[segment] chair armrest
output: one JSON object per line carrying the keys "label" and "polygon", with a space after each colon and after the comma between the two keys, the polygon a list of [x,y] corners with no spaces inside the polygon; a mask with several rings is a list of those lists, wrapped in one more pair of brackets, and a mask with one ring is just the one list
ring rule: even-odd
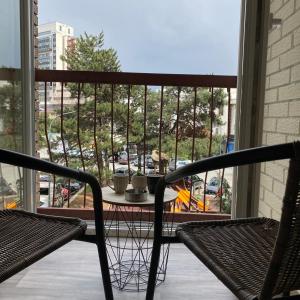
{"label": "chair armrest", "polygon": [[211,171],[217,169],[262,162],[296,157],[296,153],[300,150],[300,142],[293,142],[295,143],[277,144],[279,145],[260,147],[238,151],[231,153],[217,156],[194,162],[180,168],[160,179],[156,188],[155,201],[155,214],[154,235],[154,239],[161,239],[162,229],[163,199],[164,195],[164,191],[166,186],[183,178],[189,176],[204,172]]}
{"label": "chair armrest", "polygon": [[193,175],[204,172],[230,167],[262,162],[284,159],[291,158],[295,157],[295,144],[300,144],[300,142],[293,143],[289,143],[270,146],[260,147],[243,150],[231,153],[208,158],[203,160],[192,163],[182,167],[171,173],[165,176],[165,180],[167,184],[174,182],[184,177]]}
{"label": "chair armrest", "polygon": [[24,154],[8,150],[0,149],[0,162],[16,166],[48,173],[62,176],[79,180],[88,183],[86,175],[90,175],[81,171],[76,170],[66,167],[60,166],[52,162],[50,162],[37,158]]}
{"label": "chair armrest", "polygon": [[160,239],[162,228],[163,200],[165,187],[169,184],[173,183],[185,177],[212,170],[230,167],[262,162],[282,159],[293,158],[299,156],[300,142],[295,142],[293,143],[279,144],[277,145],[253,148],[208,158],[203,160],[194,162],[184,166],[167,175],[159,180],[156,190],[155,199],[155,215],[154,234],[154,238]]}
{"label": "chair armrest", "polygon": [[93,201],[95,213],[95,218],[102,218],[102,198],[101,189],[99,184],[96,178],[92,175],[88,173],[57,165],[57,164],[16,152],[2,149],[0,149],[0,162],[16,166],[34,170],[40,171],[75,179],[87,183],[91,186],[93,194]]}

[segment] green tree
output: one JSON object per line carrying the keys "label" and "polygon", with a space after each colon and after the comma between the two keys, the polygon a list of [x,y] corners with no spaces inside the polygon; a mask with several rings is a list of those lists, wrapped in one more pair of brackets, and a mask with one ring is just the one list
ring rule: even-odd
{"label": "green tree", "polygon": [[[21,92],[21,82],[17,81],[2,82],[0,89],[0,148],[18,151],[22,151],[23,141],[22,135],[23,133],[23,120],[22,116],[23,106]],[[22,172],[21,168],[17,167],[18,177],[16,180],[17,189],[18,193],[17,205],[21,207],[22,196],[23,192],[22,185],[23,184],[22,177]],[[6,181],[3,177],[1,165],[0,166],[0,179]]]}
{"label": "green tree", "polygon": [[[93,171],[96,164],[97,154],[99,158],[100,180],[103,174],[108,174],[108,156],[120,149],[127,143],[127,129],[129,133],[129,142],[142,145],[144,141],[144,112],[145,88],[141,86],[129,86],[100,84],[87,84],[81,85],[68,83],[67,87],[73,98],[80,98],[79,113],[79,138],[83,151],[94,149],[94,155],[85,160],[85,165]],[[196,100],[193,88],[182,88],[168,87],[163,90],[162,145],[162,151],[174,158],[176,134],[178,126],[178,157],[190,159],[192,155],[191,151],[192,139],[195,134],[195,142],[194,159],[199,159],[209,154],[209,139],[211,128],[211,117],[214,125],[221,124],[220,112],[225,103],[226,95],[222,89],[214,89],[213,98],[210,89],[198,88]],[[96,36],[85,34],[77,39],[73,47],[68,49],[65,56],[60,57],[67,63],[69,70],[116,72],[122,71],[115,49],[104,49],[104,34],[102,32]],[[161,90],[147,87],[146,121],[146,143],[153,149],[159,149]],[[64,120],[63,133],[70,149],[78,149],[77,114],[78,105],[63,110]],[[48,120],[48,129],[51,121],[52,132],[60,132],[60,111],[57,111],[55,120]],[[219,153],[220,136],[213,136],[212,149],[211,154]],[[113,128],[114,149],[111,146],[111,132]],[[181,99],[177,116],[177,98]],[[64,156],[58,155],[56,160],[62,160]],[[82,165],[80,159],[76,158],[78,166]],[[113,96],[113,115],[111,108],[111,100]],[[195,132],[194,129],[194,111],[196,112],[195,125]],[[96,121],[96,133],[94,136],[94,127]],[[40,128],[44,128],[43,120]],[[128,100],[130,104],[128,115]],[[41,129],[41,136],[45,133]],[[113,127],[111,125],[113,116]],[[94,140],[96,134],[96,144]]]}
{"label": "green tree", "polygon": [[[194,89],[190,88],[184,88],[180,89],[172,87],[164,88],[162,106],[163,113],[162,116],[162,151],[173,157],[175,152],[176,131],[178,135],[178,157],[190,159],[193,153],[191,153],[193,136],[195,136],[195,142],[194,159],[198,160],[203,157],[208,156],[209,152],[211,125],[216,126],[222,124],[220,113],[223,107],[226,103],[226,95],[223,89],[214,88],[213,95],[209,89],[201,88],[197,88],[197,96],[195,97]],[[148,90],[146,115],[147,137],[147,144],[149,144],[154,148],[158,149],[159,139],[160,114],[161,98],[161,90]],[[143,127],[141,125],[144,120],[143,102],[144,100],[144,91],[138,90],[137,96],[133,101],[132,109],[134,116],[132,120],[131,129],[132,139],[137,143],[143,141]],[[219,153],[220,145],[222,138],[217,135],[213,135],[211,151],[211,155]],[[177,115],[177,105],[179,97],[179,109]],[[195,117],[195,125],[194,122],[194,111],[196,112]]]}
{"label": "green tree", "polygon": [[[68,142],[69,149],[79,149],[79,139],[84,153],[85,159],[87,151],[94,150],[94,155],[88,157],[84,162],[86,167],[92,171],[96,164],[96,157],[95,149],[98,149],[100,176],[101,178],[103,173],[107,173],[104,169],[108,167],[108,163],[109,149],[111,144],[110,135],[112,86],[105,84],[101,85],[87,84],[81,85],[70,83],[66,86],[70,92],[72,97],[76,99],[80,98],[79,113],[79,137],[77,131],[78,120],[77,115],[78,104],[73,107],[64,109],[63,113],[64,123],[64,137]],[[69,70],[84,71],[119,72],[121,68],[116,51],[112,48],[104,49],[104,35],[102,31],[99,35],[90,35],[86,33],[78,38],[72,47],[67,50],[65,55],[60,58],[67,63]],[[115,118],[114,122],[118,124],[124,119],[125,105],[120,99],[122,99],[121,94],[125,92],[123,87],[116,87],[114,90],[114,114]],[[60,118],[52,124],[52,128],[60,132]],[[94,140],[94,119],[96,123],[96,144]],[[96,106],[96,120],[94,117],[94,109]],[[61,111],[55,112],[59,115]],[[103,165],[104,160],[107,166]]]}
{"label": "green tree", "polygon": [[117,53],[113,48],[104,49],[104,33],[102,32],[98,35],[90,35],[86,33],[77,38],[73,46],[67,49],[65,56],[61,56],[61,59],[66,62],[69,70],[86,71],[116,72],[120,71],[121,67],[118,58]]}
{"label": "green tree", "polygon": [[22,118],[18,116],[22,116],[22,109],[21,86],[21,82],[11,81],[4,84],[0,86],[0,117],[2,130],[1,131],[0,147],[3,148],[21,151],[22,147]]}

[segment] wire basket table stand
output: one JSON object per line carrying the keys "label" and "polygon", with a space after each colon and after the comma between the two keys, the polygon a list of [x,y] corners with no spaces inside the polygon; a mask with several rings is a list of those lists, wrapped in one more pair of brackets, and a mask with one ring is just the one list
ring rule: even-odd
{"label": "wire basket table stand", "polygon": [[[108,216],[105,221],[105,225],[106,243],[108,251],[108,257],[111,279],[113,287],[125,291],[145,291],[147,287],[152,251],[153,235],[154,201],[154,195],[148,194],[146,202],[130,202],[125,200],[125,196],[117,194],[108,187],[102,188],[103,196],[103,201],[109,204]],[[165,210],[173,213],[164,215],[164,231],[166,235],[172,235],[174,210],[173,204],[177,197],[177,193],[171,189],[167,189],[164,197]],[[161,254],[160,264],[158,272],[156,284],[158,285],[165,281],[170,244],[166,244],[162,247]]]}

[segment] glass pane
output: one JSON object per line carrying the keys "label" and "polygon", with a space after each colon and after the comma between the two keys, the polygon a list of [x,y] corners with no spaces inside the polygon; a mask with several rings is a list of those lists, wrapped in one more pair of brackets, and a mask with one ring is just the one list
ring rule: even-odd
{"label": "glass pane", "polygon": [[[20,78],[21,59],[20,38],[20,11],[19,0],[2,0],[0,14],[0,138],[0,147],[21,152],[23,147],[22,142],[22,92]],[[4,164],[0,164],[0,208],[14,208],[22,206],[22,169],[14,167]]]}

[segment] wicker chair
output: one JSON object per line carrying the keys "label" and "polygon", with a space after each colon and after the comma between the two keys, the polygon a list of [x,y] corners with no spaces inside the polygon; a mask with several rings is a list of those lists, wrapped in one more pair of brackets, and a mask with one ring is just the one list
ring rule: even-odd
{"label": "wicker chair", "polygon": [[63,217],[49,216],[27,212],[19,210],[6,210],[0,211],[0,282],[2,282],[48,254],[74,239],[96,243],[98,250],[106,299],[113,299],[113,295],[109,273],[104,236],[104,231],[101,188],[96,178],[90,174],[64,167],[19,153],[0,149],[0,162],[3,163],[41,171],[66,177],[75,179],[87,183],[91,186],[93,194],[95,221],[96,233],[96,237],[85,235],[86,223],[80,219]]}
{"label": "wicker chair", "polygon": [[[154,235],[154,244],[146,299],[153,299],[158,264],[161,244],[169,242],[182,242],[240,299],[270,299],[277,295],[285,299],[290,297],[290,291],[300,289],[300,142],[250,149],[206,159],[185,166],[161,178],[157,186],[155,204],[156,213]],[[280,222],[266,218],[255,218],[220,221],[188,222],[179,225],[176,230],[176,237],[162,237],[162,226],[163,196],[166,185],[176,181],[183,177],[216,169],[248,164],[283,159],[290,158],[289,170]]]}

